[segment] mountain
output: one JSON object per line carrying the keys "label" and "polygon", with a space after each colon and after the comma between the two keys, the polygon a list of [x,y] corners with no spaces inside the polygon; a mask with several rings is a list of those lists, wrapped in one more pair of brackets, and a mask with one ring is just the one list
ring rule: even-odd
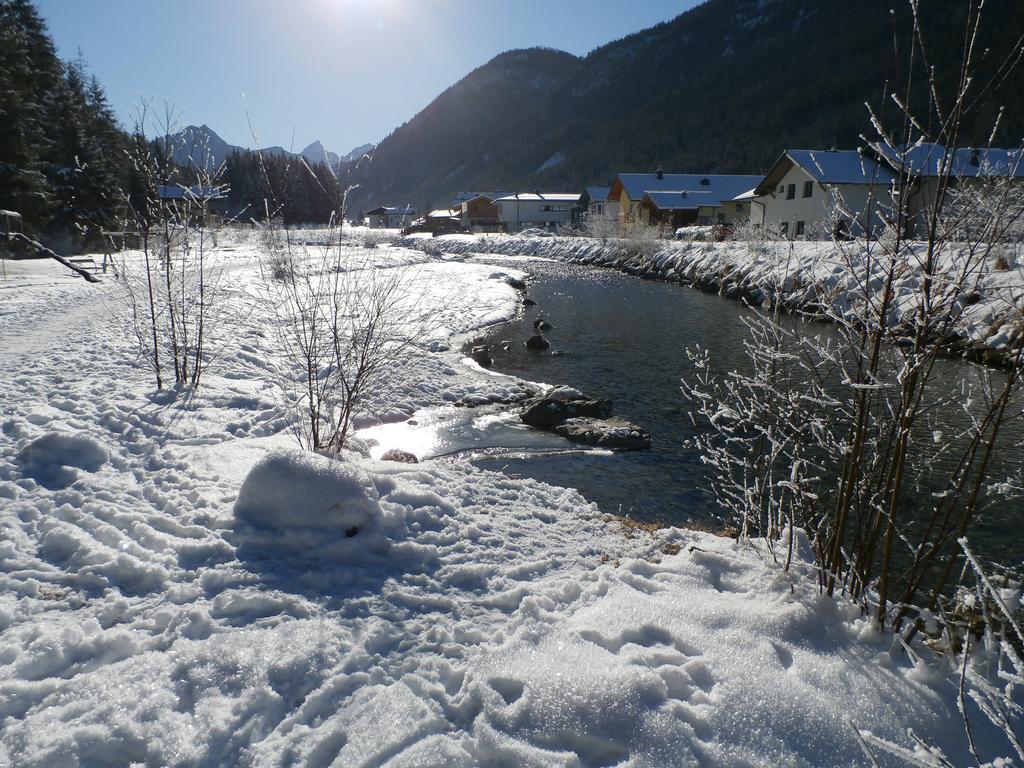
{"label": "mountain", "polygon": [[[895,118],[891,102],[879,104],[885,82],[900,82],[909,43],[910,18],[906,5],[885,0],[710,0],[676,18],[596,49],[582,59],[551,49],[528,49],[502,54],[467,75],[378,145],[360,180],[356,206],[409,203],[422,207],[447,204],[457,191],[500,188],[575,191],[587,184],[606,183],[618,172],[652,170],[660,165],[673,172],[761,173],[787,147],[856,146],[872,129],[864,102],[879,106],[883,117]],[[966,3],[948,0],[922,4],[923,35],[940,75],[952,79],[962,43]],[[997,53],[1011,51],[1021,30],[1014,0],[994,0],[986,4],[979,51],[991,46],[990,64],[999,64]],[[1018,75],[987,95],[987,105],[1007,105],[997,142],[1016,146],[1024,135],[1024,90],[1012,87],[1020,81]],[[969,141],[985,142],[992,122],[969,126]]]}
{"label": "mountain", "polygon": [[321,141],[315,140],[300,153],[308,161],[314,164],[324,162],[331,166],[335,166],[339,163],[340,159],[336,153],[328,151],[324,146]]}
{"label": "mountain", "polygon": [[[547,49],[531,49],[507,52],[478,68],[444,92],[412,120],[399,128],[377,146],[363,182],[370,188],[357,191],[359,205],[382,203],[396,204],[414,202],[425,211],[436,202],[438,207],[447,205],[453,193],[468,186],[481,185],[488,177],[505,175],[506,154],[511,151],[522,152],[516,143],[530,144],[544,141],[548,126],[535,126],[526,135],[510,135],[507,128],[521,123],[518,116],[535,112],[537,103],[561,83],[566,73],[578,67],[580,60],[568,53]],[[543,156],[534,167],[544,162]]]}
{"label": "mountain", "polygon": [[241,148],[229,144],[205,124],[201,126],[190,125],[178,132],[165,138],[173,149],[171,156],[175,164],[183,167],[194,166],[211,170],[220,166],[233,151],[242,151]]}
{"label": "mountain", "polygon": [[365,155],[370,153],[375,148],[375,144],[370,143],[358,146],[349,152],[349,153],[339,159],[342,163],[356,161],[362,159]]}
{"label": "mountain", "polygon": [[[175,163],[182,166],[193,165],[210,169],[218,167],[234,152],[246,153],[252,150],[229,144],[212,129],[205,124],[199,127],[190,125],[169,137],[174,149],[172,157]],[[278,145],[255,150],[265,155],[285,157],[303,157],[311,164],[326,162],[334,167],[360,158],[367,152],[373,148],[373,144],[362,145],[343,157],[327,150],[320,140],[315,140],[299,154],[293,153]]]}

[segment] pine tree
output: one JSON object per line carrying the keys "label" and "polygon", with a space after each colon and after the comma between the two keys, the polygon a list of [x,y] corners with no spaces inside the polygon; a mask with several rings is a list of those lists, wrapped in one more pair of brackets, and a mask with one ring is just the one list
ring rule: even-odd
{"label": "pine tree", "polygon": [[50,149],[46,122],[51,113],[53,92],[61,77],[60,64],[41,18],[28,0],[0,0],[0,207],[21,212],[27,222],[42,227],[49,221],[53,203],[45,172],[45,159]]}

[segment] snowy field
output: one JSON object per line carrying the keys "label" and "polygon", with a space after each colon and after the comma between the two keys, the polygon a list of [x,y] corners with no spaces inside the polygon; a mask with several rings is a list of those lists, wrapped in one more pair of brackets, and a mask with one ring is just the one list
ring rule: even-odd
{"label": "snowy field", "polygon": [[[821,597],[807,562],[785,573],[757,546],[684,529],[643,532],[604,516],[575,492],[437,460],[412,466],[347,455],[339,462],[295,450],[269,374],[271,333],[250,299],[259,279],[254,249],[240,236],[218,251],[239,321],[214,342],[218,357],[195,396],[174,398],[157,392],[123,332],[125,309],[113,280],[90,286],[52,262],[8,262],[0,301],[0,766],[70,766],[835,766],[868,765],[855,728],[908,745],[907,729],[963,758],[954,671],[907,661],[849,605]],[[473,396],[485,403],[522,392],[517,381],[482,373],[462,363],[460,345],[474,330],[518,312],[520,297],[490,266],[383,246],[371,252],[382,268],[403,263],[430,279],[445,331],[403,360],[361,421],[404,419],[418,409]],[[973,724],[983,751],[989,737],[980,720]]]}

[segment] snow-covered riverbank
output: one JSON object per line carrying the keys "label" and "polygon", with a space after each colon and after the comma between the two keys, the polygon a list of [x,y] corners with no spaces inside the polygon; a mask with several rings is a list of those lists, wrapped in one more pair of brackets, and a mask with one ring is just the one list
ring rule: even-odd
{"label": "snow-covered riverbank", "polygon": [[[785,574],[759,547],[690,530],[638,530],[606,517],[574,491],[437,460],[411,466],[347,455],[342,463],[295,451],[274,394],[267,317],[246,309],[259,276],[253,248],[241,240],[220,250],[240,320],[214,344],[220,356],[194,397],[174,399],[154,392],[150,374],[132,359],[115,284],[88,285],[49,262],[11,262],[0,295],[0,764],[19,766],[419,765],[600,766],[867,765],[852,725],[904,744],[907,730],[963,756],[954,672],[911,663],[869,628],[853,606],[821,597],[806,561]],[[372,252],[380,265],[411,264],[435,286],[442,333],[401,362],[364,417],[402,418],[423,407],[465,398],[510,399],[522,391],[514,380],[482,374],[461,363],[460,343],[476,330],[518,312],[519,296],[491,266],[447,261],[421,252],[380,247]],[[980,718],[974,738],[989,743]]]}
{"label": "snow-covered riverbank", "polygon": [[[460,255],[483,253],[546,258],[573,263],[618,269],[641,277],[682,283],[755,305],[772,301],[814,314],[826,302],[838,313],[845,313],[863,291],[863,279],[849,265],[862,265],[869,255],[867,245],[860,241],[837,245],[830,242],[800,241],[764,242],[691,242],[652,240],[644,242],[578,237],[530,237],[499,235],[451,235],[434,238],[416,235],[398,240],[399,244],[433,253]],[[1018,264],[1019,245],[1009,244],[997,251],[1002,258],[985,258],[983,268],[965,277],[958,276],[960,253],[948,247],[943,263],[949,278],[965,285],[967,291],[952,308],[957,314],[951,348],[975,359],[997,363],[1024,344],[1024,265]],[[914,299],[922,278],[913,268],[903,270],[895,285],[896,304],[889,320],[893,326],[911,322],[917,307]]]}

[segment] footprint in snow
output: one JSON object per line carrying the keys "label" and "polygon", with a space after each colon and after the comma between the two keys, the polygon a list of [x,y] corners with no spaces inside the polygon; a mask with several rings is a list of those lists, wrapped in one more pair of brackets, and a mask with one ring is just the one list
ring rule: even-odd
{"label": "footprint in snow", "polygon": [[18,454],[17,461],[25,477],[29,477],[50,490],[57,490],[69,487],[78,477],[77,468],[89,472],[95,472],[107,462],[109,457],[106,449],[99,443],[90,437],[63,433],[48,433],[28,443]]}

